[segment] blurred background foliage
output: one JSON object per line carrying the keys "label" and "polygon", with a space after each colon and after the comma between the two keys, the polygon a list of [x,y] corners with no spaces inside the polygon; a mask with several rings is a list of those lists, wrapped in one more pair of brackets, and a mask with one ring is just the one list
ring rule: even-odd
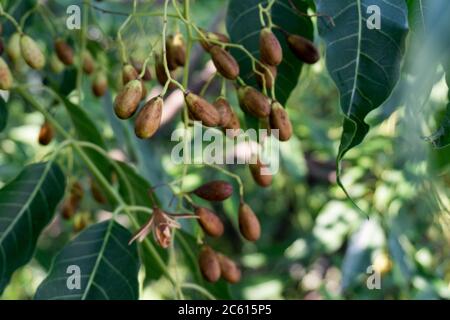
{"label": "blurred background foliage", "polygon": [[[370,115],[373,128],[363,144],[349,152],[344,162],[343,181],[351,195],[368,216],[356,210],[335,183],[335,160],[341,132],[342,115],[340,111],[338,92],[326,71],[323,58],[317,65],[304,69],[298,85],[286,105],[294,127],[296,137],[281,146],[281,168],[270,188],[262,189],[255,185],[248,170],[242,166],[229,166],[245,183],[245,197],[261,220],[264,235],[255,245],[241,241],[236,224],[238,201],[235,197],[213,207],[227,221],[225,237],[210,242],[216,248],[237,260],[243,268],[242,282],[230,287],[231,297],[245,299],[450,299],[450,223],[448,190],[450,185],[449,166],[450,148],[437,151],[424,141],[421,134],[423,123],[435,129],[439,121],[432,116],[445,110],[448,92],[442,70],[438,70],[427,106],[429,112],[421,114],[423,122],[412,116],[406,107],[395,101],[395,95],[378,111]],[[137,141],[132,135],[132,127],[117,121],[112,114],[111,94],[100,100],[92,96],[89,79],[83,83],[86,111],[92,116],[112,151],[124,150],[143,176],[154,184],[173,180],[180,176],[182,168],[171,163],[170,153],[174,144],[170,139],[172,131],[181,125],[179,115],[148,142]],[[84,198],[80,211],[73,221],[64,221],[58,216],[40,238],[37,251],[32,263],[18,270],[1,299],[30,299],[49,268],[53,255],[86,223],[103,219],[107,214],[89,196]],[[24,165],[38,160],[56,147],[57,141],[44,148],[37,143],[37,135],[44,118],[20,100],[13,98],[8,105],[9,117],[6,129],[0,133],[0,187],[16,175]],[[123,34],[128,47],[138,55],[147,50],[150,43],[145,30],[157,31],[160,27],[160,18],[141,18],[141,24],[135,23]],[[215,17],[225,13],[224,1],[196,0],[191,9],[198,25],[207,29]],[[143,287],[142,299],[161,299],[174,297],[168,280],[158,278]],[[183,253],[177,240],[175,253],[169,260],[170,271],[185,279],[193,278],[190,262]],[[186,189],[215,178],[229,179],[213,169],[192,166],[186,180]],[[62,167],[72,173],[70,180],[79,180],[88,189],[88,179],[82,166],[68,149],[61,159]],[[106,35],[113,35],[125,17],[94,11],[93,18]],[[39,17],[31,16],[26,30],[46,41],[45,25],[39,22]],[[368,290],[369,266],[381,275],[381,289]],[[63,20],[63,7],[72,1],[48,1],[57,18]],[[119,63],[109,60],[110,65],[106,66],[113,86],[120,67]],[[168,205],[172,195],[167,188],[159,188],[157,194],[163,204]],[[62,107],[55,105],[53,112],[66,127],[70,125]],[[205,54],[201,55],[192,76],[193,82],[209,58]],[[215,99],[221,83],[213,83],[207,93],[208,99]],[[111,0],[109,10],[126,11],[127,6]],[[189,222],[184,227],[195,235],[200,232],[196,225]],[[236,108],[238,102],[233,92],[229,89],[229,99]],[[203,298],[197,293],[186,291],[187,298]],[[38,76],[28,71],[25,75],[30,82]],[[223,18],[217,29],[224,31]],[[51,105],[52,99],[47,94],[46,102]],[[136,154],[129,154],[130,144]]]}

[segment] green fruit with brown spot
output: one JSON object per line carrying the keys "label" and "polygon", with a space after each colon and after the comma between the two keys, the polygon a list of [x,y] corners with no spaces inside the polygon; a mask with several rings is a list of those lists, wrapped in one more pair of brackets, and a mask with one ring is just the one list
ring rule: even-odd
{"label": "green fruit with brown spot", "polygon": [[239,65],[233,56],[228,52],[224,49],[218,46],[213,46],[210,50],[211,57],[214,64],[218,72],[225,78],[231,80],[235,80],[239,76],[240,70]]}
{"label": "green fruit with brown spot", "polygon": [[272,108],[270,116],[270,129],[278,129],[278,139],[281,141],[287,141],[291,138],[293,131],[291,122],[288,115],[286,111],[280,103],[276,102],[272,103]]}
{"label": "green fruit with brown spot", "polygon": [[234,284],[240,281],[241,277],[241,271],[235,262],[223,254],[217,253],[218,258],[221,270],[221,275],[223,279],[232,284]]}
{"label": "green fruit with brown spot", "polygon": [[143,139],[147,139],[153,136],[160,127],[162,113],[163,103],[163,99],[159,96],[153,98],[147,102],[144,106],[139,112],[136,118],[135,123],[135,133],[138,138]]}
{"label": "green fruit with brown spot", "polygon": [[188,108],[190,112],[191,112],[195,119],[199,119],[206,126],[211,127],[215,127],[219,125],[221,118],[219,113],[214,106],[207,101],[201,97],[192,93],[187,93],[185,96],[185,101]]}
{"label": "green fruit with brown spot", "polygon": [[142,96],[142,86],[140,80],[132,80],[126,84],[122,90],[117,96],[115,100],[114,107],[115,114],[121,119],[128,119],[136,112],[137,108]]}
{"label": "green fruit with brown spot", "polygon": [[8,66],[4,59],[0,57],[0,89],[3,90],[8,90],[12,87],[13,81],[12,75]]}
{"label": "green fruit with brown spot", "polygon": [[49,63],[51,71],[57,74],[62,72],[63,71],[64,71],[65,66],[63,62],[59,59],[55,53],[52,53],[52,55],[50,57]]}
{"label": "green fruit with brown spot", "polygon": [[254,88],[249,86],[243,86],[238,89],[238,95],[241,107],[244,112],[248,113],[253,116],[259,118],[267,118],[270,114],[271,109],[269,99],[263,94]]}
{"label": "green fruit with brown spot", "polygon": [[62,39],[57,39],[54,44],[54,48],[57,55],[60,61],[64,63],[66,65],[72,65],[74,60],[74,55],[73,50],[67,42],[66,42]]}
{"label": "green fruit with brown spot", "polygon": [[195,209],[195,213],[198,217],[199,222],[201,226],[205,233],[212,237],[219,237],[223,235],[224,229],[224,225],[220,219],[215,213],[208,209],[203,207],[198,207]]}
{"label": "green fruit with brown spot", "polygon": [[44,55],[39,47],[35,41],[30,37],[26,35],[22,35],[20,39],[20,44],[21,54],[24,59],[29,66],[34,69],[38,70],[42,69],[45,65],[46,60]]}
{"label": "green fruit with brown spot", "polygon": [[318,50],[315,46],[313,42],[301,36],[292,34],[288,34],[286,37],[287,42],[290,49],[298,59],[308,64],[314,64],[320,59],[320,55]]}
{"label": "green fruit with brown spot", "polygon": [[282,61],[283,57],[283,53],[282,48],[277,38],[270,28],[265,27],[261,30],[260,34],[259,45],[260,55],[260,59],[267,64],[273,66],[278,66]]}
{"label": "green fruit with brown spot", "polygon": [[206,245],[204,245],[201,250],[199,256],[199,266],[202,274],[204,278],[208,281],[213,283],[219,280],[221,274],[221,270],[219,262],[217,255],[213,249]]}
{"label": "green fruit with brown spot", "polygon": [[261,232],[261,228],[259,220],[253,211],[250,206],[245,203],[241,203],[239,209],[239,214],[238,218],[239,222],[239,228],[242,235],[247,240],[252,242],[256,241],[260,238]]}

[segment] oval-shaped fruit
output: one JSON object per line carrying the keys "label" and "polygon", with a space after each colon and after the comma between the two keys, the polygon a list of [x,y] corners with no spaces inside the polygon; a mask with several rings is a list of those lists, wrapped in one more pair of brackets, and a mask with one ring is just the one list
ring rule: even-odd
{"label": "oval-shaped fruit", "polygon": [[233,115],[233,111],[228,101],[223,96],[219,96],[214,103],[214,105],[218,111],[220,115],[221,119],[219,125],[224,128],[229,124],[232,119]]}
{"label": "oval-shaped fruit", "polygon": [[315,46],[313,42],[301,36],[293,34],[290,34],[286,37],[288,45],[290,49],[294,54],[297,58],[308,64],[314,64],[320,59],[320,55],[318,50]]}
{"label": "oval-shaped fruit", "polygon": [[18,63],[21,58],[22,58],[21,54],[20,43],[20,34],[16,32],[10,38],[7,44],[6,51],[8,56],[11,60],[14,63]]}
{"label": "oval-shaped fruit", "polygon": [[261,228],[259,220],[253,211],[250,206],[245,203],[241,203],[239,209],[239,218],[238,216],[239,223],[239,227],[240,231],[244,238],[248,240],[253,242],[259,240],[261,233]]}
{"label": "oval-shaped fruit", "polygon": [[188,108],[195,118],[200,120],[205,125],[210,127],[214,127],[219,125],[221,118],[219,113],[214,106],[207,101],[201,97],[192,93],[187,93],[185,96],[185,100]]}
{"label": "oval-shaped fruit", "polygon": [[225,181],[219,180],[215,180],[204,184],[191,192],[199,197],[206,200],[211,201],[223,201],[227,199],[232,195],[233,191],[233,186],[229,183]]}
{"label": "oval-shaped fruit", "polygon": [[234,137],[238,136],[241,131],[240,128],[241,128],[239,119],[236,113],[232,110],[232,113],[230,122],[224,127],[226,135],[229,137]]}
{"label": "oval-shaped fruit", "polygon": [[162,113],[163,103],[163,99],[159,96],[153,98],[147,102],[144,106],[139,112],[136,118],[135,123],[135,133],[137,137],[143,139],[147,139],[153,136],[160,126]]}
{"label": "oval-shaped fruit", "polygon": [[0,57],[0,89],[3,90],[9,90],[12,86],[13,80],[12,75],[8,66],[4,60],[4,59]]}
{"label": "oval-shaped fruit", "polygon": [[195,209],[195,213],[199,218],[199,222],[201,226],[205,233],[212,237],[219,237],[223,235],[224,229],[224,225],[220,219],[215,213],[208,209],[203,207],[198,207]]}
{"label": "oval-shaped fruit", "polygon": [[61,210],[62,217],[66,220],[67,220],[71,219],[74,215],[76,210],[71,203],[72,202],[68,199],[64,201],[62,205]]}
{"label": "oval-shaped fruit", "polygon": [[54,48],[57,55],[61,62],[62,62],[66,65],[71,65],[73,64],[74,56],[73,51],[70,45],[62,39],[57,39],[54,44]]}
{"label": "oval-shaped fruit", "polygon": [[243,111],[248,113],[258,118],[265,118],[269,116],[271,109],[269,99],[263,94],[254,88],[249,86],[243,86],[238,89],[238,94],[240,103]]}
{"label": "oval-shaped fruit", "polygon": [[126,84],[122,90],[118,95],[115,100],[114,109],[116,115],[121,119],[127,119],[131,117],[135,112],[141,99],[142,95],[142,86],[140,80],[132,80]]}
{"label": "oval-shaped fruit", "polygon": [[223,254],[217,253],[218,258],[221,270],[221,276],[228,282],[232,284],[234,284],[240,281],[241,277],[241,271],[240,269],[235,262]]}
{"label": "oval-shaped fruit", "polygon": [[131,81],[131,80],[135,80],[138,79],[138,75],[139,76],[136,70],[132,65],[127,63],[127,64],[124,65],[122,69],[122,80],[124,85]]}
{"label": "oval-shaped fruit", "polygon": [[42,69],[45,65],[45,57],[36,42],[30,37],[26,35],[22,35],[20,39],[20,44],[21,54],[24,59],[29,66],[34,69],[38,70]]}
{"label": "oval-shaped fruit", "polygon": [[55,53],[52,53],[50,57],[50,59],[49,63],[51,71],[57,74],[62,72],[63,71],[64,71],[65,66],[57,56]]}
{"label": "oval-shaped fruit", "polygon": [[166,54],[169,70],[175,70],[179,66],[184,66],[186,62],[186,50],[184,40],[182,34],[178,32],[174,35],[169,36],[166,41]]}
{"label": "oval-shaped fruit", "polygon": [[89,181],[90,181],[90,187],[92,196],[97,203],[101,204],[105,204],[107,201],[107,200],[104,194],[101,190],[99,186],[95,180],[91,177]]}
{"label": "oval-shaped fruit", "polygon": [[53,129],[50,123],[46,121],[45,121],[41,127],[39,132],[38,139],[39,144],[46,146],[47,145],[52,141],[54,134]]}
{"label": "oval-shaped fruit", "polygon": [[92,74],[95,68],[95,63],[93,58],[90,52],[89,51],[85,51],[83,54],[83,70],[85,73],[89,75]]}
{"label": "oval-shaped fruit", "polygon": [[221,42],[222,43],[229,43],[230,39],[225,35],[221,33],[215,32],[206,32],[202,30],[204,35],[205,35],[206,40],[204,39],[201,40],[200,43],[202,47],[205,51],[209,52],[212,47],[218,44],[211,42],[207,40],[212,40]]}
{"label": "oval-shaped fruit", "polygon": [[277,38],[270,28],[265,28],[261,29],[259,43],[260,57],[262,61],[269,65],[273,66],[277,66],[282,62],[283,56],[282,48]]}
{"label": "oval-shaped fruit", "polygon": [[239,65],[233,56],[228,52],[224,49],[218,46],[213,46],[210,50],[211,57],[214,64],[217,70],[221,75],[227,79],[234,80],[239,76],[240,70]]}
{"label": "oval-shaped fruit", "polygon": [[264,66],[258,63],[256,67],[257,71],[261,74],[255,73],[255,76],[259,86],[263,89],[264,83],[267,90],[271,90],[274,85],[275,80],[277,76],[277,68],[278,67],[265,64]]}
{"label": "oval-shaped fruit", "polygon": [[92,85],[92,90],[95,96],[97,97],[101,97],[105,94],[108,87],[108,81],[106,76],[104,72],[100,71],[98,72],[97,72],[93,80]]}
{"label": "oval-shaped fruit", "polygon": [[257,158],[256,163],[250,163],[249,165],[250,171],[254,180],[259,186],[263,187],[267,187],[271,185],[273,177],[267,165],[262,163],[259,158],[258,160]]}
{"label": "oval-shaped fruit", "polygon": [[206,245],[204,245],[201,250],[199,256],[199,264],[201,272],[203,276],[207,281],[212,282],[216,282],[220,278],[221,272],[219,261],[215,252],[213,249]]}
{"label": "oval-shaped fruit", "polygon": [[292,129],[292,125],[288,115],[286,111],[280,103],[276,102],[272,103],[272,108],[270,116],[270,125],[271,129],[278,129],[278,139],[281,141],[287,141],[291,138],[293,130]]}

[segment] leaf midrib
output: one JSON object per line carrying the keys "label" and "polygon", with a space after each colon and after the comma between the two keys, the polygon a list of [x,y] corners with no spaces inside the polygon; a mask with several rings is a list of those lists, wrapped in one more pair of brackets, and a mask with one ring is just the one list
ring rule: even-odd
{"label": "leaf midrib", "polygon": [[362,17],[361,4],[361,0],[357,0],[358,16],[358,38],[357,55],[355,63],[355,68],[354,83],[352,87],[352,93],[347,114],[349,118],[353,110],[353,106],[355,97],[357,90],[359,69],[361,52],[362,30]]}
{"label": "leaf midrib", "polygon": [[98,256],[95,263],[90,275],[88,281],[86,288],[81,298],[81,300],[85,300],[94,281],[94,279],[100,263],[103,257],[104,252],[106,248],[109,238],[111,234],[112,227],[114,226],[114,218],[112,218],[109,223],[108,228],[104,237],[102,245],[98,254]]}

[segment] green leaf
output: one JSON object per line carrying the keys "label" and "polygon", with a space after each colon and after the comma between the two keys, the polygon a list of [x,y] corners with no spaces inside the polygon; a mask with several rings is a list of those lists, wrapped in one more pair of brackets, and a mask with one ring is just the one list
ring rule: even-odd
{"label": "green leaf", "polygon": [[[232,42],[243,45],[249,52],[257,58],[259,58],[259,35],[262,28],[259,16],[259,3],[266,7],[268,1],[264,0],[231,0],[229,4],[227,18],[227,29]],[[299,0],[277,0],[272,8],[272,17],[274,24],[291,33],[301,35],[309,39],[313,39],[313,26],[309,18],[298,13],[298,11],[306,13],[308,5],[305,1]],[[289,97],[292,91],[296,86],[302,69],[303,63],[292,54],[282,33],[278,29],[273,29],[282,46],[283,50],[283,61],[278,67],[278,75],[276,81],[276,95],[277,99],[281,104],[285,104]],[[233,48],[230,51],[239,63],[241,71],[241,77],[247,84],[257,87],[257,83],[252,68],[251,59],[241,50]],[[295,4],[297,10],[292,8],[291,3]]]}
{"label": "green leaf", "polygon": [[[139,292],[138,276],[139,262],[136,244],[127,245],[132,235],[128,230],[113,220],[109,220],[91,226],[78,235],[75,239],[65,246],[61,252],[56,256],[49,274],[45,280],[41,283],[36,292],[35,299],[42,300],[68,299],[75,300],[137,300]],[[76,272],[70,270],[69,266],[79,266],[80,284],[79,289],[69,285],[76,285],[74,279]]]}
{"label": "green leaf", "polygon": [[[126,203],[133,205],[145,206],[151,208],[153,204],[149,196],[148,192],[151,187],[150,183],[147,180],[137,173],[135,169],[129,165],[123,162],[117,162],[126,177],[127,181],[125,181],[119,174],[119,191]],[[147,247],[143,244],[140,244],[142,261],[146,272],[145,282],[158,279],[165,273],[159,266],[153,253],[154,251],[166,265],[170,257],[169,256],[168,251],[156,244],[153,238],[150,236],[148,237],[150,248],[153,252],[149,252]],[[150,216],[146,213],[138,212],[132,212],[136,217],[137,222],[141,225],[145,224]]]}
{"label": "green leaf", "polygon": [[28,262],[31,258],[34,252],[37,240],[44,227],[49,223],[53,216],[55,208],[63,196],[65,188],[65,178],[59,167],[55,164],[51,162],[30,165],[25,167],[23,171],[12,181],[0,190],[0,293],[2,292],[9,281],[12,274],[15,270]]}
{"label": "green leaf", "polygon": [[[326,42],[327,48],[327,68],[340,93],[340,104],[345,116],[341,141],[337,161],[341,161],[346,152],[362,142],[369,130],[369,127],[364,120],[368,113],[377,108],[389,97],[399,78],[401,61],[404,53],[404,41],[408,31],[407,8],[405,0],[344,0],[338,1],[316,0],[317,10],[323,17],[319,21],[319,32]],[[377,5],[381,11],[381,29],[369,29],[366,24],[367,21],[372,14],[367,12],[367,8],[372,5]],[[330,21],[326,16],[333,18],[334,26]]]}
{"label": "green leaf", "polygon": [[8,115],[8,111],[6,107],[6,103],[2,97],[0,95],[0,133],[6,127]]}
{"label": "green leaf", "polygon": [[446,111],[443,119],[438,130],[430,136],[425,139],[430,142],[435,148],[440,149],[444,148],[450,145],[450,103],[446,106]]}

